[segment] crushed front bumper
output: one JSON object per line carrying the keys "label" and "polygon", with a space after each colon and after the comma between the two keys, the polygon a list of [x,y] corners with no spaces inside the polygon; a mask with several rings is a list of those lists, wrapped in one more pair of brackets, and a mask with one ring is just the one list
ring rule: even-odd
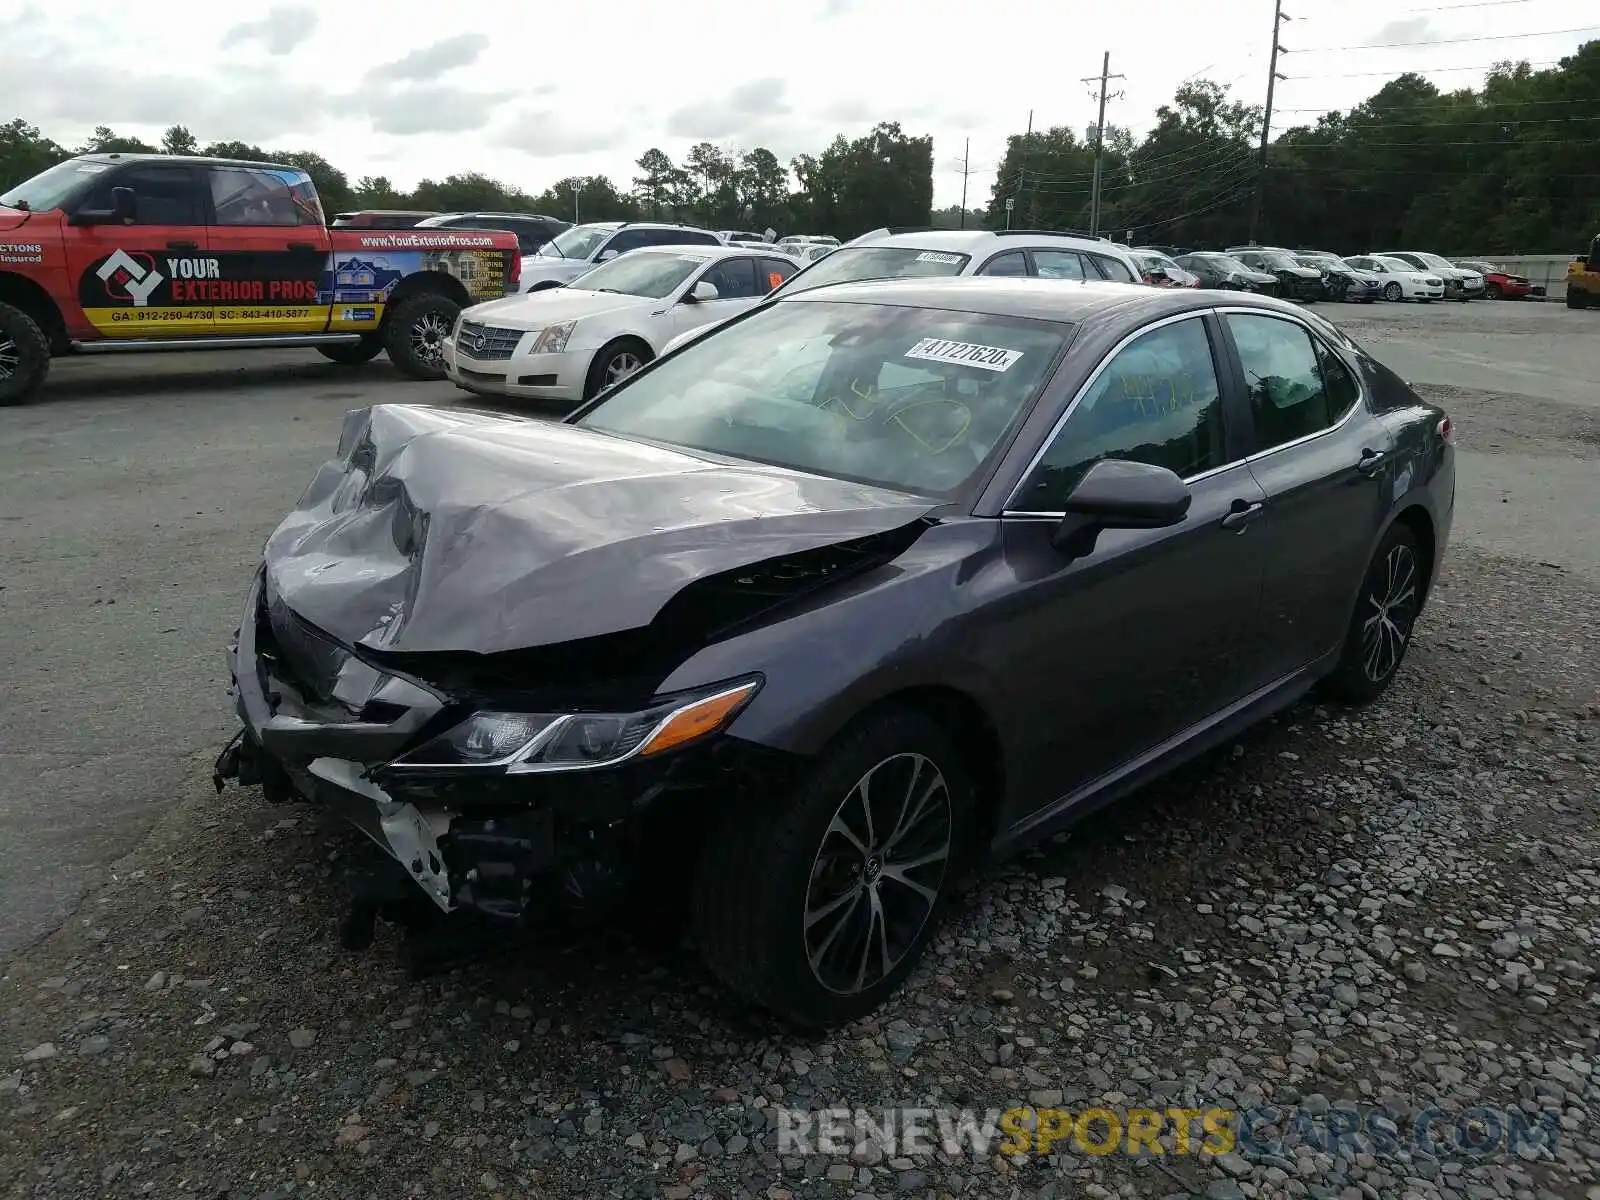
{"label": "crushed front bumper", "polygon": [[723,735],[652,760],[637,759],[606,769],[511,776],[484,773],[481,768],[411,775],[386,768],[397,756],[461,718],[462,706],[415,683],[382,674],[269,600],[263,574],[258,572],[228,656],[235,705],[242,727],[215,760],[214,784],[260,785],[268,801],[308,801],[339,816],[370,839],[441,910],[517,920],[541,911],[604,910],[646,856],[661,854],[662,830],[687,826],[699,803],[741,793],[768,795],[801,767],[797,758]]}

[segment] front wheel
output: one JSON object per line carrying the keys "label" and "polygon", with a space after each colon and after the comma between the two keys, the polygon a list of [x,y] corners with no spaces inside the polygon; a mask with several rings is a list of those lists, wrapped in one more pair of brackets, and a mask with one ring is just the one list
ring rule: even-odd
{"label": "front wheel", "polygon": [[51,357],[49,340],[39,325],[28,313],[11,305],[0,303],[0,406],[23,404],[31,399],[41,386],[48,371]]}
{"label": "front wheel", "polygon": [[318,352],[331,361],[339,364],[352,366],[365,364],[384,351],[383,341],[375,334],[365,334],[359,342],[318,346]]}
{"label": "front wheel", "polygon": [[914,967],[937,928],[956,886],[971,833],[974,793],[946,729],[917,710],[894,708],[868,715],[822,753],[810,775],[786,798],[751,797],[716,814],[696,873],[694,903],[695,936],[707,965],[731,990],[802,1026],[829,1027],[866,1015],[892,994]]}
{"label": "front wheel", "polygon": [[386,312],[383,338],[390,360],[401,373],[414,380],[431,381],[445,378],[441,348],[460,311],[460,307],[453,299],[438,293],[424,293],[401,300]]}
{"label": "front wheel", "polygon": [[1417,537],[1407,525],[1397,523],[1388,530],[1375,552],[1361,586],[1338,666],[1326,681],[1328,690],[1338,699],[1357,704],[1372,702],[1386,690],[1398,671],[1410,643],[1413,627],[1422,607],[1425,566],[1422,562]]}
{"label": "front wheel", "polygon": [[1569,286],[1566,291],[1565,302],[1567,307],[1571,309],[1582,309],[1587,307],[1587,298],[1586,294]]}
{"label": "front wheel", "polygon": [[1403,298],[1403,290],[1400,284],[1396,282],[1391,282],[1385,286],[1383,294],[1386,301],[1395,302],[1400,302]]}
{"label": "front wheel", "polygon": [[623,338],[605,346],[595,355],[586,379],[583,399],[587,400],[619,383],[651,361],[653,356],[648,346],[634,338]]}
{"label": "front wheel", "polygon": [[1492,301],[1502,300],[1503,296],[1501,286],[1495,283],[1489,283],[1485,290],[1485,297]]}

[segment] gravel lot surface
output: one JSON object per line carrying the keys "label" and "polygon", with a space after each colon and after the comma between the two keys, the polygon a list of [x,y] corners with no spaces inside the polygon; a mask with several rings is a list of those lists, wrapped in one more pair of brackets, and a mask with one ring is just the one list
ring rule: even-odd
{"label": "gravel lot surface", "polygon": [[[1400,679],[1385,701],[1362,712],[1305,704],[1029,857],[981,878],[908,988],[876,1017],[819,1039],[797,1037],[726,1001],[672,933],[607,930],[414,983],[400,973],[386,932],[367,955],[341,953],[333,936],[354,841],[304,808],[267,808],[254,792],[212,793],[209,760],[229,729],[221,651],[258,543],[333,444],[343,409],[381,398],[448,399],[448,389],[396,384],[381,364],[355,373],[243,355],[127,364],[67,362],[43,404],[0,417],[0,823],[11,847],[0,865],[0,926],[10,939],[0,1001],[0,1193],[18,1196],[768,1196],[1071,1196],[1600,1198],[1600,596],[1584,541],[1547,512],[1551,541],[1510,557],[1493,497],[1464,479],[1454,547]],[[1027,1156],[885,1153],[874,1141],[834,1157],[778,1154],[779,1108],[1109,1107],[1274,1109],[1266,1136],[1323,1122],[1331,1105],[1381,1106],[1401,1148],[1289,1137],[1271,1153]],[[1540,371],[1572,338],[1556,305],[1326,309],[1431,394],[1447,397],[1468,461],[1568,461],[1596,475],[1595,410],[1566,396],[1473,389],[1426,362],[1425,347],[1481,345],[1483,324],[1510,321]],[[1441,1108],[1440,1130],[1471,1108],[1546,1122],[1547,1138],[1507,1153],[1418,1150],[1413,1131]]]}

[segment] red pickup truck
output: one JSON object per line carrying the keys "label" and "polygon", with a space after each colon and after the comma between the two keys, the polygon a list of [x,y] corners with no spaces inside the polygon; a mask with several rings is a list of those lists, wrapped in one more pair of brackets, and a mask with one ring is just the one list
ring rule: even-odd
{"label": "red pickup truck", "polygon": [[53,356],[86,353],[312,346],[334,362],[359,365],[386,351],[398,370],[415,379],[443,379],[439,347],[462,307],[518,291],[521,257],[515,233],[477,230],[329,229],[311,178],[300,168],[274,164],[169,155],[88,154],[61,163],[0,195],[0,405],[22,403],[38,392]]}

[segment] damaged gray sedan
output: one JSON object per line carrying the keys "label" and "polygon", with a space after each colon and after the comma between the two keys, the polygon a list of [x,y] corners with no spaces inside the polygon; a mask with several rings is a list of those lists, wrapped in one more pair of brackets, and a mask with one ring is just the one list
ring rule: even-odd
{"label": "damaged gray sedan", "polygon": [[795,1021],[828,1026],[872,1010],[911,972],[967,868],[1020,849],[1322,685],[1350,701],[1375,699],[1397,673],[1447,542],[1455,487],[1450,420],[1322,319],[1266,297],[984,278],[857,283],[795,294],[661,358],[559,423],[453,408],[387,404],[349,414],[338,449],[267,543],[230,655],[240,732],[218,757],[216,777],[332,808],[371,838],[390,882],[444,920],[529,929],[573,911],[608,913],[638,897],[653,868],[691,874],[694,937],[712,970],[737,992]]}

